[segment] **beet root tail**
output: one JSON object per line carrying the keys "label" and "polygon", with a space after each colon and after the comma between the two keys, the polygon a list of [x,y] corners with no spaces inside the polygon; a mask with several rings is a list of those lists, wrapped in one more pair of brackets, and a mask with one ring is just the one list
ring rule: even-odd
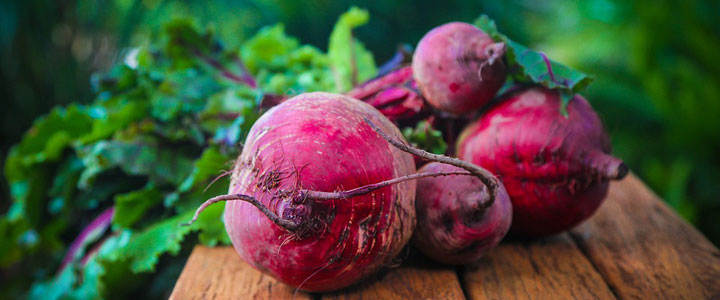
{"label": "beet root tail", "polygon": [[609,154],[604,153],[600,151],[595,151],[590,156],[590,167],[594,170],[604,178],[612,180],[620,180],[624,178],[629,172],[629,168],[622,160],[615,157]]}

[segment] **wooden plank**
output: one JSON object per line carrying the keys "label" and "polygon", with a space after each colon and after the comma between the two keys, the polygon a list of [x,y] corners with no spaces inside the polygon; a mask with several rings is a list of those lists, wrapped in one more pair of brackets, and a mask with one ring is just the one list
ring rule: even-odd
{"label": "wooden plank", "polygon": [[505,241],[475,265],[467,268],[461,275],[462,283],[469,299],[611,299],[615,298],[601,276],[574,243],[567,233],[551,237],[529,241]]}
{"label": "wooden plank", "polygon": [[418,259],[413,259],[411,263],[389,271],[378,278],[371,278],[357,286],[334,293],[323,295],[323,299],[343,299],[347,300],[374,299],[465,299],[456,273],[453,268],[437,266],[418,262]]}
{"label": "wooden plank", "polygon": [[[358,286],[335,293],[321,295],[298,292],[296,299],[418,299],[423,298],[464,299],[461,282],[469,299],[612,299],[616,296],[623,299],[705,299],[720,298],[720,251],[695,229],[677,216],[633,175],[624,181],[612,184],[608,198],[595,216],[571,232],[548,238],[530,241],[505,241],[474,267],[463,270],[459,277],[452,268],[429,265],[417,257],[375,279],[370,279]],[[294,289],[258,272],[242,261],[231,247],[209,248],[198,245],[191,255],[172,293],[171,299],[235,299],[239,298],[288,299],[293,296]]]}
{"label": "wooden plank", "polygon": [[[202,246],[196,246],[186,264],[169,298],[179,300],[194,299],[292,299],[294,289],[254,269],[242,260],[232,247],[222,247],[210,248]],[[312,299],[312,295],[304,292],[299,291],[294,299]]]}
{"label": "wooden plank", "polygon": [[623,182],[612,182],[608,198],[596,215],[587,222],[572,231],[573,237],[619,297],[625,299],[720,299],[720,251],[707,240],[703,235],[677,215],[644,185],[637,177],[630,175]]}

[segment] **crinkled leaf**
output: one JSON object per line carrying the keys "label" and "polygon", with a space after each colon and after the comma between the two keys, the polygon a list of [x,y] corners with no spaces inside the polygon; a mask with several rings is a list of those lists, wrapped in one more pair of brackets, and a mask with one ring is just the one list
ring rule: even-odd
{"label": "crinkled leaf", "polygon": [[[205,201],[210,198],[218,195],[222,195],[228,193],[229,181],[229,174],[221,178],[211,184],[209,179],[203,183],[198,184],[197,186],[184,193],[176,192],[170,194],[169,197],[174,197],[176,202],[172,204],[172,206],[178,214],[189,211],[193,211]],[[166,201],[173,200],[166,197]],[[218,174],[218,176],[223,174]]]}
{"label": "crinkled leaf", "polygon": [[221,175],[220,171],[227,169],[232,160],[230,157],[224,154],[215,146],[211,146],[205,150],[200,158],[194,162],[193,172],[179,185],[178,192],[186,192],[193,188],[204,188],[203,185],[208,184],[210,179]]}
{"label": "crinkled leaf", "polygon": [[488,16],[484,14],[482,14],[472,23],[496,40],[499,39],[500,34],[497,29],[497,25],[496,25],[495,21]]}
{"label": "crinkled leaf", "polygon": [[180,249],[180,244],[187,234],[196,228],[193,226],[180,226],[183,222],[187,222],[192,216],[192,212],[187,213],[163,220],[158,222],[144,230],[131,235],[126,245],[115,251],[120,257],[129,261],[132,273],[150,272],[154,270],[160,256],[165,253],[169,253],[173,255],[178,253]]}
{"label": "crinkled leaf", "polygon": [[[196,161],[193,172],[173,195],[177,201],[174,205],[179,214],[190,212],[194,212],[198,206],[212,196],[223,194],[227,192],[229,182],[227,177],[213,182],[216,177],[223,175],[221,172],[231,167],[231,157],[222,153],[217,147],[211,147],[206,149],[201,158]],[[219,242],[225,244],[229,244],[229,238],[226,233],[223,223],[220,218],[224,204],[220,205],[214,204],[203,212],[199,220],[192,225],[197,227],[202,230],[199,235],[200,242],[207,245],[214,245]]]}
{"label": "crinkled leaf", "polygon": [[171,218],[163,220],[140,232],[133,234],[128,242],[119,253],[130,261],[130,268],[134,273],[149,272],[154,271],[160,256],[164,254],[176,255],[181,250],[181,243],[188,233],[206,228],[210,229],[211,236],[207,236],[206,240],[211,241],[218,238],[219,233],[217,229],[223,227],[221,219],[221,215],[224,208],[224,204],[218,203],[207,208],[200,216],[198,221],[188,226],[180,226],[189,221],[193,215],[195,211],[189,211]]}
{"label": "crinkled leaf", "polygon": [[251,113],[255,108],[255,100],[259,95],[253,90],[243,87],[238,87],[233,89],[227,89],[211,96],[208,100],[203,110],[200,114],[201,117],[210,121],[214,118],[220,119],[214,121],[222,122],[223,119],[228,119],[223,116],[227,114]]}
{"label": "crinkled leaf", "polygon": [[115,103],[111,106],[104,103],[105,105],[93,107],[91,113],[95,115],[92,126],[91,132],[79,139],[79,143],[84,144],[91,143],[108,137],[117,131],[121,130],[134,122],[139,121],[147,116],[148,105],[147,101],[133,101],[123,98],[113,99]]}
{"label": "crinkled leaf", "polygon": [[335,92],[344,92],[350,89],[359,82],[363,82],[375,76],[377,71],[372,53],[367,50],[353,35],[352,30],[367,23],[369,19],[369,13],[365,10],[353,6],[349,11],[340,16],[331,34],[328,49],[328,54],[332,70],[335,77],[336,86]]}
{"label": "crinkled leaf", "polygon": [[292,51],[299,47],[299,43],[297,39],[290,37],[286,35],[282,23],[277,25],[263,28],[254,36],[244,44],[241,51],[243,60],[245,61],[249,70],[254,74],[261,69],[284,69],[288,66],[289,55]]}
{"label": "crinkled leaf", "polygon": [[225,178],[219,178],[215,180],[218,176],[229,176],[222,173],[231,168],[232,159],[214,147],[210,147],[204,152],[201,158],[195,162],[195,167],[192,174],[181,184],[177,191],[167,194],[164,199],[164,206],[173,208],[180,214],[190,211],[195,211],[196,208],[206,200],[213,196],[227,193],[229,181]]}
{"label": "crinkled leaf", "polygon": [[166,122],[176,118],[180,113],[185,115],[199,112],[204,109],[207,97],[222,89],[218,82],[211,77],[205,76],[192,69],[181,72],[178,72],[166,77],[166,79],[159,87],[158,91],[154,93],[151,99],[151,105],[152,115],[161,120]]}
{"label": "crinkled leaf", "polygon": [[196,64],[197,53],[207,53],[212,51],[213,41],[213,36],[211,32],[201,33],[195,26],[192,20],[186,19],[176,19],[165,25],[165,31],[167,38],[167,42],[165,46],[165,51],[172,62],[175,69],[182,69],[190,67]]}
{"label": "crinkled leaf", "polygon": [[148,209],[161,202],[163,198],[163,194],[151,185],[149,185],[143,189],[115,196],[115,214],[112,222],[126,228],[130,228],[139,220],[144,216]]}
{"label": "crinkled leaf", "polygon": [[[92,125],[92,118],[89,116],[85,107],[72,105],[67,108],[57,107],[52,110],[48,115],[40,118],[36,121],[31,129],[24,135],[22,140],[18,145],[14,147],[9,156],[8,168],[14,167],[11,164],[12,160],[16,159],[20,160],[20,164],[24,166],[50,161],[57,161],[65,148],[70,145],[73,140],[87,133],[90,129]],[[6,169],[6,175],[11,182],[20,176],[12,169]]]}
{"label": "crinkled leaf", "polygon": [[504,42],[507,48],[506,59],[509,65],[509,69],[514,71],[513,75],[518,82],[530,82],[542,85],[549,88],[561,90],[564,94],[563,103],[561,110],[565,115],[567,103],[575,93],[578,93],[585,89],[593,80],[590,76],[554,61],[549,59],[544,53],[532,50],[525,46],[513,41],[498,31],[495,22],[486,15],[482,15],[475,20],[474,24],[490,35],[494,40]]}
{"label": "crinkled leaf", "polygon": [[48,181],[52,175],[49,167],[38,165],[47,162],[55,162],[59,160],[63,151],[72,143],[74,138],[80,137],[88,132],[92,122],[84,107],[73,105],[67,108],[56,107],[48,115],[37,120],[33,126],[24,136],[21,142],[10,150],[5,166],[5,174],[9,183],[11,195],[14,199],[14,203],[10,210],[9,217],[14,218],[25,216],[30,219],[31,226],[37,226],[41,212],[45,206],[43,201],[47,190]]}
{"label": "crinkled leaf", "polygon": [[268,93],[285,94],[295,94],[309,91],[330,90],[333,86],[332,78],[327,56],[316,48],[308,45],[300,46],[297,39],[286,36],[283,25],[279,24],[274,26],[261,29],[257,34],[243,45],[241,53],[251,73],[256,74],[256,79],[263,91]]}
{"label": "crinkled leaf", "polygon": [[241,139],[241,135],[248,132],[243,130],[242,126],[250,122],[246,122],[246,118],[241,115],[235,118],[235,119],[230,125],[221,127],[216,130],[216,134],[213,138],[214,141],[220,144],[231,146],[236,145]]}
{"label": "crinkled leaf", "polygon": [[183,222],[187,222],[192,214],[184,214],[158,223],[144,231],[133,236],[125,250],[123,255],[131,259],[131,270],[136,273],[154,271],[156,265],[161,255],[167,253],[174,255],[180,251],[180,245],[185,236],[195,228],[188,226],[180,226]]}
{"label": "crinkled leaf", "polygon": [[162,147],[157,139],[141,136],[131,141],[102,141],[79,149],[79,155],[86,167],[81,176],[79,185],[86,188],[98,174],[111,168],[118,167],[128,174],[148,176],[152,182],[160,184],[168,183],[179,184],[190,172],[192,168],[192,161],[187,155],[178,149],[174,149],[170,147]]}
{"label": "crinkled leaf", "polygon": [[197,222],[190,226],[179,226],[192,217],[192,212],[161,221],[142,231],[136,232],[125,230],[119,232],[101,242],[97,251],[91,254],[84,264],[76,262],[66,268],[56,276],[46,281],[35,284],[29,294],[29,299],[87,299],[106,298],[110,295],[114,298],[131,292],[143,283],[147,278],[143,273],[154,272],[160,257],[165,254],[176,255],[180,251],[182,242],[190,232],[200,231],[199,239],[206,244],[215,244],[219,241],[229,242],[220,217],[224,207],[223,202],[209,207],[200,217]]}
{"label": "crinkled leaf", "polygon": [[532,82],[541,84],[552,89],[559,89],[571,91],[576,93],[584,89],[592,80],[590,76],[565,66],[549,59],[541,52],[534,51],[524,46],[507,39],[508,48],[512,50],[507,53],[510,60],[522,67],[521,74],[528,77]]}
{"label": "crinkled leaf", "polygon": [[256,106],[257,98],[262,96],[255,91],[241,87],[237,89],[228,89],[223,92],[213,95],[208,101],[207,105],[200,115],[202,120],[201,125],[206,131],[214,132],[213,141],[220,144],[233,147],[245,136],[254,122],[259,116]]}
{"label": "crinkled leaf", "polygon": [[[224,203],[216,203],[205,209],[202,213],[199,218],[192,226],[196,226],[200,231],[199,236],[199,241],[203,244],[211,246],[218,244],[230,244],[229,238],[225,230],[222,214],[224,209]],[[194,213],[197,208],[205,201],[213,196],[226,194],[228,190],[229,180],[227,178],[216,181],[206,189],[204,184],[196,187],[185,193],[173,193],[177,201],[173,205],[174,209],[180,214]]]}
{"label": "crinkled leaf", "polygon": [[50,279],[33,285],[29,295],[29,299],[88,299],[113,298],[122,298],[135,289],[142,283],[146,276],[132,274],[121,252],[130,240],[130,232],[122,232],[107,238],[100,243],[96,252],[91,253],[84,263],[78,262],[73,263]]}
{"label": "crinkled leaf", "polygon": [[[246,85],[255,88],[256,84],[235,51],[225,51],[221,43],[215,39],[214,34],[209,30],[202,33],[196,29],[191,20],[181,19],[172,22],[166,26],[166,31],[168,38],[165,48],[174,69],[183,69],[198,66],[212,74],[223,82],[235,85]],[[143,59],[142,65],[147,64],[147,59]]]}
{"label": "crinkled leaf", "polygon": [[417,123],[415,128],[408,127],[404,128],[402,133],[406,140],[416,147],[427,150],[427,151],[438,154],[444,154],[447,149],[447,145],[442,136],[442,133],[431,126],[430,122],[426,121],[422,121]]}

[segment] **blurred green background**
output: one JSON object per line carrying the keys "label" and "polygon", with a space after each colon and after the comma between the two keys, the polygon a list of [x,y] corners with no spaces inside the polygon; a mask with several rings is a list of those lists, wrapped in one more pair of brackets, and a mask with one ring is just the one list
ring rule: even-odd
{"label": "blurred green background", "polygon": [[[263,26],[283,22],[289,35],[324,49],[336,18],[353,4],[369,9],[371,17],[369,24],[358,29],[355,34],[375,55],[376,61],[381,62],[391,57],[400,43],[415,44],[425,32],[436,25],[455,20],[472,22],[481,12],[495,19],[500,31],[517,41],[547,53],[553,59],[594,75],[596,80],[585,94],[605,121],[617,155],[625,160],[637,174],[686,219],[697,226],[717,245],[720,240],[720,159],[715,155],[720,152],[720,49],[720,1],[616,1],[612,0],[566,1],[409,1],[379,1],[363,3],[322,0],[290,1],[235,1],[90,0],[80,1],[0,1],[0,88],[2,95],[0,157],[4,158],[10,146],[16,144],[35,118],[48,112],[53,105],[75,102],[88,103],[93,99],[89,81],[91,74],[108,70],[130,47],[149,44],[165,22],[178,16],[192,16],[203,26],[211,26],[227,44],[237,45]],[[7,183],[2,179],[0,211],[4,212],[9,204]]]}

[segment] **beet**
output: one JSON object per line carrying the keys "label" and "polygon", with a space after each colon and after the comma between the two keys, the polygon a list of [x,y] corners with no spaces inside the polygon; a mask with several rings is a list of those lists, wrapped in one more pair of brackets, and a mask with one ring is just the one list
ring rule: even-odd
{"label": "beet", "polygon": [[[459,265],[475,262],[499,243],[509,230],[512,217],[512,208],[508,194],[501,185],[498,189],[497,195],[492,205],[484,206],[491,199],[487,189],[477,177],[454,175],[419,179],[417,183],[416,203],[417,227],[412,239],[413,244],[426,255],[442,263]],[[418,172],[423,173],[445,173],[462,171],[462,169],[450,165],[433,162],[425,165]]]}
{"label": "beet", "polygon": [[457,145],[458,157],[488,169],[500,178],[510,196],[513,206],[513,223],[510,232],[522,235],[537,236],[557,233],[568,229],[588,218],[594,213],[606,196],[609,180],[623,178],[629,170],[622,161],[610,155],[610,144],[601,121],[583,96],[577,95],[567,104],[567,118],[560,113],[561,98],[559,92],[538,87],[534,87],[514,93],[487,112],[463,131]]}
{"label": "beet", "polygon": [[441,110],[456,114],[463,114],[482,107],[488,103],[502,86],[507,74],[502,58],[505,52],[505,43],[495,43],[491,37],[480,29],[468,23],[452,22],[435,28],[428,32],[420,41],[414,54],[412,63],[413,75],[423,95],[432,106]]}
{"label": "beet", "polygon": [[[325,93],[311,93],[294,97],[271,109],[255,123],[249,133],[246,143],[233,171],[229,195],[244,195],[253,197],[261,206],[239,201],[228,201],[225,211],[225,226],[235,248],[243,259],[256,268],[290,285],[309,291],[325,291],[336,290],[352,284],[390,263],[408,241],[415,226],[414,198],[415,181],[407,181],[388,186],[370,193],[345,199],[313,199],[301,191],[311,190],[329,192],[352,189],[414,173],[415,169],[412,157],[390,145],[375,133],[362,119],[367,118],[386,132],[400,136],[398,129],[375,109],[369,105],[348,97]],[[276,215],[273,220],[268,218],[262,207]]]}

